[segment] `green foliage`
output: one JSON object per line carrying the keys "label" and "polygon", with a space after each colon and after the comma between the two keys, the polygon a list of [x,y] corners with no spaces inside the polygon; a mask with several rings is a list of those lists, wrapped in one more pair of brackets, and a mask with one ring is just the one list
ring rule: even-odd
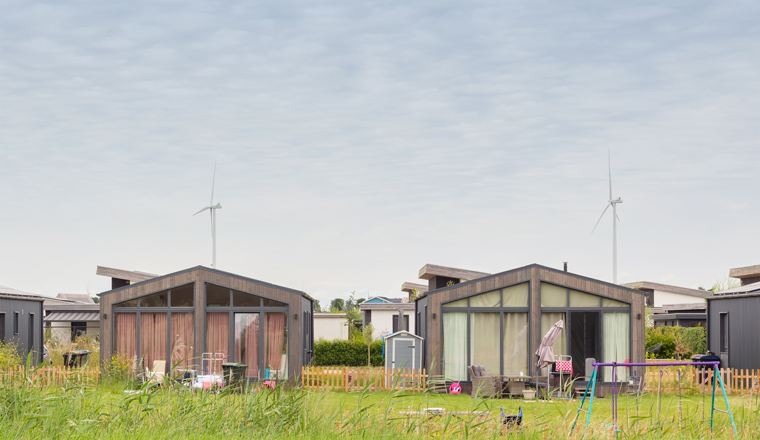
{"label": "green foliage", "polygon": [[320,303],[318,299],[314,299],[313,304],[313,311],[316,313],[321,312],[321,308]]}
{"label": "green foliage", "polygon": [[331,301],[330,306],[330,312],[340,312],[344,311],[345,307],[345,301],[341,298],[336,298]]}
{"label": "green foliage", "polygon": [[22,363],[22,359],[19,353],[18,345],[12,340],[4,343],[0,340],[0,368],[5,368],[14,366],[18,365]]}
{"label": "green foliage", "polygon": [[694,354],[706,353],[706,329],[703,327],[695,327],[687,328],[676,326],[664,326],[662,327],[647,327],[645,330],[645,346],[647,350],[652,346],[658,343],[662,343],[662,348],[659,353],[655,354],[648,353],[648,357],[660,359],[673,359],[676,355],[682,358],[687,358]]}
{"label": "green foliage", "polygon": [[[315,365],[322,366],[326,365],[347,366],[367,366],[367,345],[365,342],[356,340],[337,340],[329,341],[322,339],[318,339],[314,345],[314,355]],[[372,366],[384,366],[382,352],[383,345],[382,341],[373,341],[370,348]]]}

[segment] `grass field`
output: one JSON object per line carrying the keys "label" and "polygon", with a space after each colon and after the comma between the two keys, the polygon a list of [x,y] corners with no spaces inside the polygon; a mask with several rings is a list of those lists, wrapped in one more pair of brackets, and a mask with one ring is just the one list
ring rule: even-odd
{"label": "grass field", "polygon": [[[293,390],[257,391],[244,394],[193,392],[177,387],[147,389],[131,394],[125,392],[126,383],[116,382],[95,387],[40,388],[24,382],[10,386],[0,384],[0,438],[96,439],[243,438],[305,438],[326,439],[337,438],[500,438],[502,433],[498,417],[501,407],[508,414],[516,414],[519,405],[523,405],[523,427],[506,432],[510,438],[553,439],[567,438],[580,401],[555,401],[491,400],[473,399],[466,395],[410,394],[395,392],[357,393]],[[659,417],[657,395],[646,395],[637,400],[632,397],[621,397],[618,410],[620,431],[615,438],[661,438],[684,439],[709,437],[709,395],[706,402],[705,421],[702,421],[702,396],[691,394],[681,400],[683,422],[680,415],[678,396],[663,395]],[[613,438],[610,399],[596,399],[590,425],[586,428],[583,413],[573,438]],[[751,405],[748,397],[733,396],[730,401],[740,438],[760,438],[760,412],[756,398]],[[401,411],[420,411],[426,408],[444,408],[448,411],[487,412],[484,416],[471,415],[413,416],[401,415]],[[716,413],[714,438],[734,438],[727,414]],[[718,409],[725,406],[716,399]]]}

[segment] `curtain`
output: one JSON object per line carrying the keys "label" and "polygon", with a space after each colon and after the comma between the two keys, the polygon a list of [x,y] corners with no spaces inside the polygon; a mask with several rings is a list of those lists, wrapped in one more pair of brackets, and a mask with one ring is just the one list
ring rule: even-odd
{"label": "curtain", "polygon": [[[167,361],[167,313],[141,313],[140,318],[140,347],[145,368],[153,370],[154,361]],[[166,372],[166,366],[163,371]]]}
{"label": "curtain", "polygon": [[[229,358],[229,312],[212,312],[206,314],[207,323],[206,352],[214,354],[221,353],[224,357],[226,362]],[[209,365],[202,366],[211,370],[205,372],[209,374],[214,372],[221,373],[221,364],[224,361],[217,361]]]}
{"label": "curtain", "polygon": [[283,354],[288,352],[285,342],[286,328],[286,317],[285,313],[266,313],[267,324],[266,333],[266,342],[267,346],[266,357],[266,365],[270,370],[279,371],[283,368]]}
{"label": "curtain", "polygon": [[[567,322],[565,313],[561,312],[541,312],[541,340],[556,322],[563,319],[566,328]],[[562,354],[567,355],[568,353],[566,341],[567,329],[564,327],[559,336],[552,346],[554,356]]]}
{"label": "curtain", "polygon": [[[603,314],[603,329],[604,333],[603,342],[603,362],[623,362],[629,360],[630,346],[630,316],[628,312],[607,312]],[[617,381],[627,381],[628,372],[628,368],[620,366],[617,370]],[[605,382],[612,382],[612,367],[604,367],[603,378]]]}
{"label": "curtain", "polygon": [[193,313],[172,313],[171,320],[172,339],[171,356],[171,367],[177,365],[181,368],[190,368],[194,363],[194,324]]}
{"label": "curtain", "polygon": [[498,336],[500,332],[500,313],[483,313],[473,312],[470,316],[470,363],[473,365],[482,365],[488,375],[500,375],[500,339]]}
{"label": "curtain", "polygon": [[529,375],[528,362],[528,336],[527,313],[504,313],[504,344],[503,348],[504,364],[504,375]]}
{"label": "curtain", "polygon": [[442,313],[443,321],[443,329],[444,349],[443,353],[444,373],[446,379],[457,381],[467,379],[467,341],[466,337],[467,333],[467,316],[465,312],[448,312]]}
{"label": "curtain", "polygon": [[128,358],[130,361],[134,359],[136,355],[136,344],[137,338],[136,327],[136,313],[116,313],[115,316],[116,320],[115,325],[115,353],[121,357]]}
{"label": "curtain", "polygon": [[235,316],[235,355],[236,362],[240,362],[247,365],[247,377],[259,378],[259,313],[237,313]]}

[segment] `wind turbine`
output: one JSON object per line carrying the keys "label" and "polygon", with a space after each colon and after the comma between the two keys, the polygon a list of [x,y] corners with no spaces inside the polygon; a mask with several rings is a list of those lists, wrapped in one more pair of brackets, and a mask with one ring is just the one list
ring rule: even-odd
{"label": "wind turbine", "polygon": [[612,206],[613,218],[613,283],[617,285],[617,251],[616,228],[617,222],[620,220],[616,212],[616,205],[623,202],[620,197],[613,199],[612,193],[611,172],[611,165],[610,154],[608,150],[609,189],[609,201],[602,214],[593,229],[592,235],[609,207]]}
{"label": "wind turbine", "polygon": [[192,215],[194,216],[204,211],[208,210],[210,211],[211,223],[212,245],[212,263],[211,268],[217,268],[216,259],[216,244],[215,211],[222,208],[221,204],[217,203],[215,206],[213,202],[215,180],[216,162],[215,163],[214,172],[212,182],[212,188],[210,204]]}

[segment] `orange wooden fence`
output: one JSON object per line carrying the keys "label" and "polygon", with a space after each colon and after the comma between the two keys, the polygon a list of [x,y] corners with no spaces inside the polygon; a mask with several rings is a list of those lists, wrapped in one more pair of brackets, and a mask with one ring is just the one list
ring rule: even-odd
{"label": "orange wooden fence", "polygon": [[23,381],[28,381],[31,385],[43,387],[48,386],[62,386],[72,384],[85,384],[94,385],[98,383],[101,374],[99,368],[95,367],[76,369],[69,369],[62,367],[55,367],[51,366],[41,367],[36,369],[32,368],[28,370],[23,364],[0,370],[0,380],[5,384],[19,383]]}
{"label": "orange wooden fence", "polygon": [[302,367],[301,378],[301,387],[309,389],[320,389],[350,391],[360,391],[365,389],[373,391],[392,390],[403,390],[413,392],[421,392],[427,390],[427,375],[425,369],[398,369],[346,367]]}
{"label": "orange wooden fence", "polygon": [[[653,366],[646,369],[646,377],[643,391],[658,392],[661,386],[664,393],[678,392],[679,384],[682,392],[695,391],[702,392],[704,386],[709,393],[712,387],[713,369],[709,368],[701,369],[689,366],[680,366],[680,380],[679,376],[679,366],[665,366],[659,367]],[[760,369],[720,369],[719,374],[728,393],[749,393],[753,387],[756,394],[760,389]],[[660,385],[660,371],[662,371],[662,381]],[[655,366],[657,362],[652,362]]]}

